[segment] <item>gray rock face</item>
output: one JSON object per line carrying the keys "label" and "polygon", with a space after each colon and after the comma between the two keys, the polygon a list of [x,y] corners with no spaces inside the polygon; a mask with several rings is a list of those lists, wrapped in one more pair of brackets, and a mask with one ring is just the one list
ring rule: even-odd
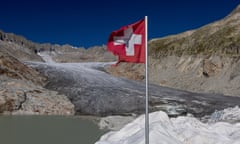
{"label": "gray rock face", "polygon": [[[58,91],[68,96],[68,97],[75,106],[75,110],[77,114],[101,115],[128,115],[134,113],[139,114],[145,112],[145,84],[138,82],[114,77],[100,70],[102,70],[106,63],[65,63],[61,64],[53,63],[36,63],[26,63],[30,66],[36,69],[47,76],[49,81],[46,87],[50,89]],[[227,97],[223,95],[205,94],[194,93],[153,85],[149,85],[150,105],[150,111],[162,110],[173,116],[186,114],[187,113],[191,113],[196,116],[201,116],[212,113],[216,110],[220,110],[229,107],[235,106],[240,104],[240,97]]]}
{"label": "gray rock face", "polygon": [[45,89],[40,86],[37,86],[32,83],[28,81],[20,80],[5,78],[5,80],[2,76],[0,79],[1,80],[0,87],[0,113],[9,114],[13,114],[17,115],[22,114],[32,114],[53,115],[73,115],[74,113],[74,105],[68,100],[66,96],[58,94],[57,92],[52,91]]}

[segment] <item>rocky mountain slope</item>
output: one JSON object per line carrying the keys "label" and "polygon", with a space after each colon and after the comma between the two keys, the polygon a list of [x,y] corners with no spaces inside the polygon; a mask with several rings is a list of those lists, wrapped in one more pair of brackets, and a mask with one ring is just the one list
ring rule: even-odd
{"label": "rocky mountain slope", "polygon": [[86,49],[84,48],[77,48],[69,45],[65,45],[61,46],[59,45],[41,44],[40,52],[45,51],[43,52],[48,52],[48,53],[52,58],[55,62],[63,63],[70,62],[111,62],[116,60],[116,59],[112,54],[108,52],[106,47],[105,45],[101,46],[97,46]]}
{"label": "rocky mountain slope", "polygon": [[[236,9],[223,19],[212,23],[195,30],[188,31],[180,34],[152,40],[149,43],[149,78],[151,83],[169,87],[197,92],[202,92],[221,93],[229,95],[236,95],[240,96],[240,88],[239,90],[240,77],[240,4]],[[132,79],[143,80],[144,72],[144,65],[137,65],[122,63],[117,69],[113,68],[107,68],[107,71],[117,76],[126,77]]]}
{"label": "rocky mountain slope", "polygon": [[40,57],[34,53],[35,46],[36,44],[28,40],[21,36],[18,36],[14,34],[10,33],[5,33],[2,31],[0,31],[0,48],[3,53],[3,50],[6,54],[6,52],[10,55],[22,61],[32,60],[33,61],[42,61],[41,57]]}
{"label": "rocky mountain slope", "polygon": [[[62,115],[74,115],[74,107],[72,103],[63,95],[61,95],[56,92],[48,90],[42,87],[47,83],[47,78],[42,75],[34,69],[30,68],[21,62],[20,60],[30,60],[30,59],[35,60],[41,60],[41,57],[29,53],[29,49],[25,49],[18,47],[16,43],[7,43],[0,40],[0,44],[1,48],[0,49],[0,113],[9,114],[32,114],[57,115],[55,114]],[[21,57],[19,61],[17,57]]]}
{"label": "rocky mountain slope", "polygon": [[200,54],[209,56],[210,55],[218,55],[223,56],[236,57],[240,55],[240,46],[239,48],[240,42],[240,4],[236,9],[223,19],[207,25],[195,30],[185,32],[181,34],[171,36],[159,39],[155,39],[150,42],[150,55],[155,58],[159,58],[163,56],[174,55],[180,56],[185,55],[200,55]]}
{"label": "rocky mountain slope", "polygon": [[52,57],[54,61],[59,62],[77,62],[102,61],[113,61],[117,59],[111,54],[112,53],[107,52],[106,47],[105,45],[101,46],[97,46],[86,49],[82,47],[74,47],[70,45],[66,44],[66,45],[51,44],[47,43],[41,44],[30,41],[21,36],[16,35],[12,33],[6,33],[2,31],[0,31],[0,48],[1,48],[8,52],[18,59],[24,61],[43,61],[40,56],[36,54],[39,52],[48,52]]}

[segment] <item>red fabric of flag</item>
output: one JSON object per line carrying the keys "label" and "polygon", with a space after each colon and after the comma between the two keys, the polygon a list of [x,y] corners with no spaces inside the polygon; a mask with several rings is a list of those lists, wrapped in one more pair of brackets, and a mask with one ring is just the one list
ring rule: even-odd
{"label": "red fabric of flag", "polygon": [[118,30],[112,32],[109,37],[107,47],[108,45],[108,50],[112,52],[113,54],[118,56],[118,63],[121,62],[128,62],[141,63],[145,63],[145,23],[144,19],[132,24],[128,25],[123,27]]}

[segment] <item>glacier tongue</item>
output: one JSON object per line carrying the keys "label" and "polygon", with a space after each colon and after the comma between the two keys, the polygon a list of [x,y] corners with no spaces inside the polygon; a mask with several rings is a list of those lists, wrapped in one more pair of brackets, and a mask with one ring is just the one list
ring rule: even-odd
{"label": "glacier tongue", "polygon": [[[160,111],[149,114],[150,122],[150,126],[149,124],[150,130],[150,144],[240,144],[240,123],[231,124],[226,122],[221,122],[211,123],[204,123],[193,117],[189,117],[183,116],[175,118],[169,118],[166,113],[162,112],[163,111]],[[144,115],[142,115],[132,122],[128,124],[119,131],[113,131],[103,135],[99,141],[94,144],[144,144],[145,142],[144,125],[145,127],[144,120],[145,120]],[[240,112],[240,108],[236,108],[232,110],[236,111],[236,109]]]}

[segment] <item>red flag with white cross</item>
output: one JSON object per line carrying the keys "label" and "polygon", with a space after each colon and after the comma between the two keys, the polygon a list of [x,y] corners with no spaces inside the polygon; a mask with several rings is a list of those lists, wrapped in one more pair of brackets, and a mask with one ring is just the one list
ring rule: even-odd
{"label": "red flag with white cross", "polygon": [[108,45],[108,50],[112,52],[113,54],[118,56],[118,63],[121,62],[128,62],[141,63],[145,63],[145,23],[144,19],[132,24],[128,25],[123,27],[118,30],[112,32],[109,37],[107,47]]}

